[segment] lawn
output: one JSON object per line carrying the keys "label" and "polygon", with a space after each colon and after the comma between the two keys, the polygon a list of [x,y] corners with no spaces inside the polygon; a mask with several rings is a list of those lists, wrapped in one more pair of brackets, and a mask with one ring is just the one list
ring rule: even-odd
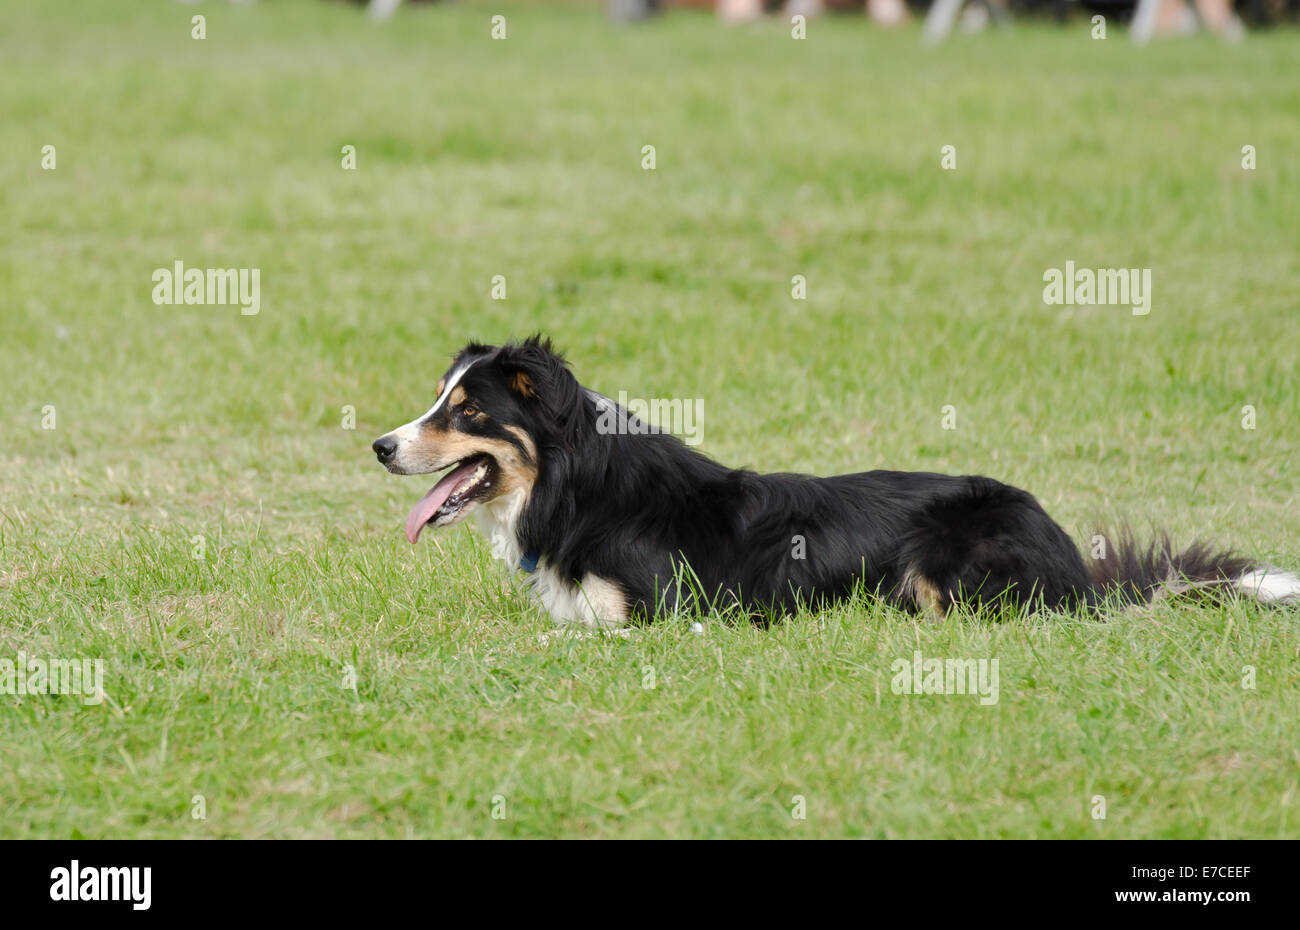
{"label": "lawn", "polygon": [[[1300,609],[1174,604],[1112,616],[961,617],[925,624],[866,599],[763,631],[712,616],[661,623],[627,638],[544,639],[548,625],[465,526],[406,544],[401,523],[430,481],[389,476],[374,462],[370,441],[427,409],[448,356],[470,337],[492,342],[544,329],[566,350],[582,382],[609,395],[702,399],[704,451],[732,465],[827,474],[881,468],[988,474],[1029,489],[1084,546],[1099,521],[1220,540],[1253,557],[1300,568],[1300,260],[1300,98],[1295,30],[1251,36],[1237,47],[1200,36],[1134,48],[1117,26],[1096,42],[1085,18],[1064,28],[1028,23],[923,51],[916,26],[890,34],[853,17],[814,21],[801,42],[780,21],[732,30],[684,11],[632,30],[611,27],[592,6],[494,2],[407,9],[380,27],[350,6],[293,0],[252,5],[11,3],[0,37],[0,654],[103,659],[103,703],[67,696],[0,696],[0,837],[1300,837]],[[259,269],[261,308],[154,304],[152,273],[174,264]],[[1151,310],[1044,304],[1045,270],[1082,267],[1152,269]],[[999,660],[1000,697],[894,693],[892,662],[924,657]],[[506,15],[507,39],[489,37],[495,13]],[[206,15],[206,39],[191,38],[192,15]]]}

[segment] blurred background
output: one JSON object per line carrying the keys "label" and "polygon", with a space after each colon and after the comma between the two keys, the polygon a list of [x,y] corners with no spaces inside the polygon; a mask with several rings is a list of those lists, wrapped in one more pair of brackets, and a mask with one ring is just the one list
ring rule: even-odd
{"label": "blurred background", "polygon": [[[643,20],[677,7],[715,11],[721,21],[736,24],[758,20],[764,16],[813,17],[825,14],[864,15],[884,27],[896,26],[916,17],[926,21],[925,39],[938,42],[955,28],[972,33],[1012,18],[1038,17],[1062,23],[1077,15],[1097,15],[1131,26],[1135,41],[1146,42],[1153,36],[1189,34],[1203,28],[1231,39],[1239,38],[1245,26],[1257,28],[1296,23],[1300,10],[1300,0],[603,0],[610,19],[619,23]],[[351,0],[367,7],[373,19],[387,19],[404,3],[445,3],[453,0]]]}

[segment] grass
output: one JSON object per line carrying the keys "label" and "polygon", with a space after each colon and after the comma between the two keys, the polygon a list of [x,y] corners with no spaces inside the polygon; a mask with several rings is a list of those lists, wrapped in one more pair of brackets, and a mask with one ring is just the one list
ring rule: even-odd
{"label": "grass", "polygon": [[[1237,48],[1199,37],[1134,49],[1118,29],[1096,42],[1085,20],[1064,28],[1027,24],[922,51],[916,29],[888,34],[854,18],[816,21],[800,43],[779,23],[725,31],[708,17],[679,12],[640,29],[612,29],[589,7],[474,2],[405,12],[381,28],[341,4],[184,5],[101,2],[10,7],[0,34],[0,371],[0,653],[103,658],[106,700],[0,696],[0,837],[1293,837],[1300,834],[1298,611],[1174,604],[1116,617],[960,618],[930,626],[864,600],[763,631],[706,618],[703,635],[669,622],[628,638],[540,641],[547,623],[506,580],[478,537],[463,527],[406,545],[401,520],[428,483],[383,474],[367,449],[372,438],[425,409],[446,356],[471,336],[494,341],[544,328],[566,349],[585,383],[610,394],[705,399],[704,450],[730,464],[827,474],[879,467],[990,474],[1029,489],[1081,541],[1098,520],[1163,525],[1183,540],[1206,535],[1287,567],[1300,567],[1297,509],[1300,114],[1295,31],[1254,35]],[[1080,267],[1151,267],[1153,311],[1043,305],[1042,274],[1070,259]],[[191,267],[259,267],[263,309],[153,305],[151,272],[179,260]],[[893,694],[891,664],[914,654],[1000,660],[1000,699]],[[509,39],[488,39],[488,16],[505,12]],[[356,145],[358,170],[341,170],[341,147]],[[657,170],[641,170],[641,146],[656,145]],[[807,276],[808,300],[791,300],[793,275]],[[189,38],[194,13],[207,16],[207,39]],[[956,146],[957,170],[940,169],[941,146]],[[57,169],[41,170],[41,146],[56,145]],[[507,276],[507,300],[489,298],[495,274]],[[1256,147],[1258,168],[1242,170],[1242,146]]]}

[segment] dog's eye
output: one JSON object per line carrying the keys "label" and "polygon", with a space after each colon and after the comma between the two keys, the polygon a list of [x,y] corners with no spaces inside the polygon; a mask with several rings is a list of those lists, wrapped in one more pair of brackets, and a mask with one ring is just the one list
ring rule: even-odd
{"label": "dog's eye", "polygon": [[462,413],[465,417],[470,418],[477,416],[479,412],[477,408],[470,404],[468,404],[462,407]]}

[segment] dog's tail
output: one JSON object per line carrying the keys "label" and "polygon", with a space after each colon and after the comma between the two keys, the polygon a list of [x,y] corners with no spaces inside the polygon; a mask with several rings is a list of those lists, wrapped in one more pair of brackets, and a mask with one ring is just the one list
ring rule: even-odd
{"label": "dog's tail", "polygon": [[1128,604],[1146,604],[1166,597],[1188,594],[1238,594],[1268,605],[1300,604],[1300,576],[1202,543],[1195,543],[1181,551],[1176,550],[1168,536],[1162,534],[1145,547],[1138,544],[1130,531],[1125,530],[1114,536],[1101,533],[1093,535],[1090,568],[1095,593],[1102,599],[1114,598]]}

